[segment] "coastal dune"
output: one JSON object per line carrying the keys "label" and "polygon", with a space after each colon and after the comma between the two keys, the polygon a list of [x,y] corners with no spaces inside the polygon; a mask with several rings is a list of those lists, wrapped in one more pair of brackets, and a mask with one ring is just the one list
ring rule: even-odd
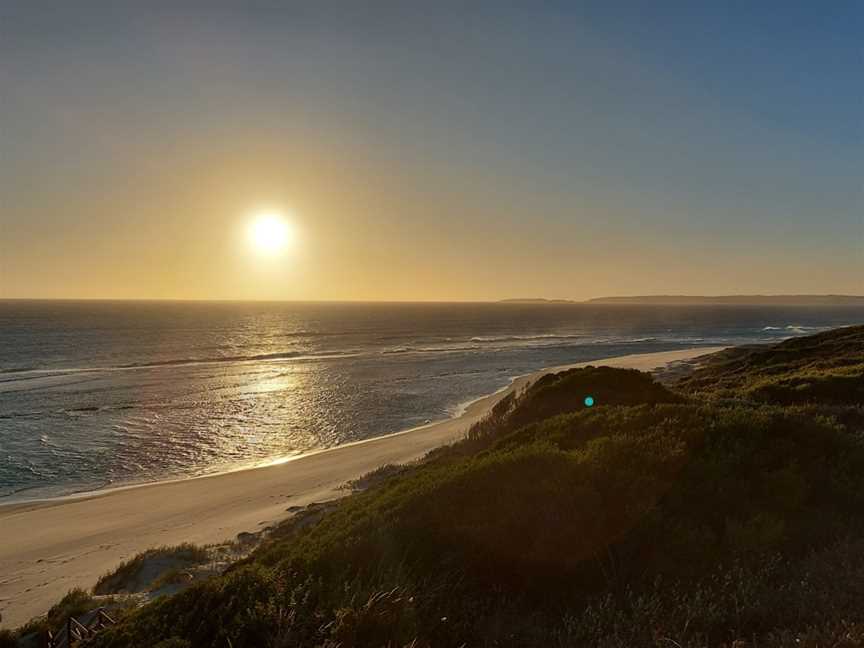
{"label": "coastal dune", "polygon": [[205,544],[229,540],[244,532],[256,532],[291,515],[289,509],[340,497],[348,492],[343,487],[346,482],[383,465],[414,461],[436,447],[460,439],[471,425],[485,416],[494,404],[510,392],[521,389],[544,374],[578,366],[602,365],[651,371],[675,362],[686,362],[721,349],[704,347],[688,350],[632,355],[552,368],[518,378],[509,387],[472,403],[461,416],[418,428],[303,455],[275,465],[192,479],[155,483],[52,500],[0,506],[0,611],[3,627],[15,627],[44,612],[72,587],[91,587],[97,578],[125,559],[151,547],[188,542]]}

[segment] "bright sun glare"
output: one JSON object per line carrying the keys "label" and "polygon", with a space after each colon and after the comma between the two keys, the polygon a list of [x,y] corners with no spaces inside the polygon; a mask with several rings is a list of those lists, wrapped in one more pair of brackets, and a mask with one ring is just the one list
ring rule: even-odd
{"label": "bright sun glare", "polygon": [[249,239],[256,251],[267,254],[275,254],[284,249],[291,241],[291,228],[280,212],[262,212],[255,215],[249,227]]}

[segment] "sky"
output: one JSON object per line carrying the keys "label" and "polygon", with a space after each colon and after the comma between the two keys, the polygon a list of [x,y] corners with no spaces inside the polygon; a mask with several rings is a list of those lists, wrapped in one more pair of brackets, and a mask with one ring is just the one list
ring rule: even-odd
{"label": "sky", "polygon": [[[643,294],[864,293],[864,2],[771,2],[332,2],[66,2],[0,1],[0,298],[380,300],[489,300],[514,297],[580,298]],[[248,225],[261,210],[281,212],[293,233],[291,244],[274,254],[249,244]]]}

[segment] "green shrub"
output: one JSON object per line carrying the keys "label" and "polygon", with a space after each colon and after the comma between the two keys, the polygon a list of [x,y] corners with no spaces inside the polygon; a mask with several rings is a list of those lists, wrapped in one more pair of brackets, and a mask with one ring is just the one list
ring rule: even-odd
{"label": "green shrub", "polygon": [[498,437],[524,426],[551,418],[557,415],[589,409],[584,400],[590,396],[596,408],[614,405],[632,405],[682,402],[682,398],[658,383],[648,374],[633,370],[589,366],[544,375],[525,390],[517,394],[512,392],[498,402],[487,417],[473,426],[468,433],[466,447],[472,452],[478,451],[491,438]]}

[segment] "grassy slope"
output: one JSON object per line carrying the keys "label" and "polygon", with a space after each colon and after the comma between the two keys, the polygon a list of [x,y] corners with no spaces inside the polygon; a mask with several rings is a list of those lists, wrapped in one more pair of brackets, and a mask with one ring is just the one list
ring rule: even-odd
{"label": "grassy slope", "polygon": [[729,354],[728,360],[710,365],[685,378],[678,386],[684,391],[707,393],[714,396],[743,398],[780,404],[810,403],[833,404],[864,403],[864,382],[861,378],[864,373],[864,326],[854,326],[805,337],[791,339],[769,348]]}
{"label": "grassy slope", "polygon": [[[523,396],[506,401],[463,442],[344,501],[314,525],[295,531],[289,523],[255,554],[222,576],[141,609],[97,641],[99,646],[150,646],[169,638],[195,646],[230,646],[473,645],[661,645],[669,638],[681,645],[712,645],[758,634],[761,645],[830,645],[841,636],[864,639],[864,590],[864,449],[860,433],[864,328],[858,327],[791,341],[707,368],[681,383],[679,396],[637,372],[601,368],[572,371],[540,381]],[[588,410],[582,402],[589,393],[599,405]],[[840,386],[825,397],[827,383]]]}

